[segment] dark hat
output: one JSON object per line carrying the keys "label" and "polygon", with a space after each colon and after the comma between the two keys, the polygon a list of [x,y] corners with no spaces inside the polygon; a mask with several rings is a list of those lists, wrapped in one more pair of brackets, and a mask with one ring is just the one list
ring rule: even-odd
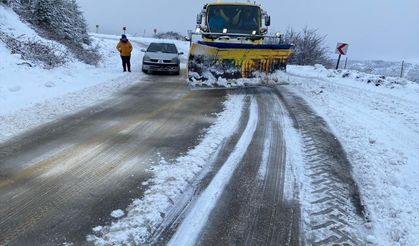
{"label": "dark hat", "polygon": [[121,35],[121,40],[124,41],[128,40],[126,35],[124,34]]}

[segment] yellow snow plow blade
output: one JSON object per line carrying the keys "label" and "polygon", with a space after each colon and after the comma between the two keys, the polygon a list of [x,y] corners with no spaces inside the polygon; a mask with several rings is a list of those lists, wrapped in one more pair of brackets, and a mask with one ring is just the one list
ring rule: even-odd
{"label": "yellow snow plow blade", "polygon": [[258,44],[224,43],[216,42],[206,42],[200,41],[196,43],[192,43],[189,56],[188,67],[188,78],[189,86],[196,89],[215,88],[224,88],[254,86],[261,86],[265,85],[267,76],[268,75],[278,70],[285,70],[287,60],[292,52],[291,45],[269,44],[270,45]]}

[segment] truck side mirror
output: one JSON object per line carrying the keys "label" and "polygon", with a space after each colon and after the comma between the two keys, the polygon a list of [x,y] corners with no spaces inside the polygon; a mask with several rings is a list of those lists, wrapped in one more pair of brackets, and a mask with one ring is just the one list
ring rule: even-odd
{"label": "truck side mirror", "polygon": [[201,13],[197,15],[197,17],[196,21],[197,25],[201,25],[202,23],[202,17],[203,17]]}
{"label": "truck side mirror", "polygon": [[270,26],[270,21],[271,23],[270,19],[270,16],[268,15],[266,16],[265,17],[265,26]]}

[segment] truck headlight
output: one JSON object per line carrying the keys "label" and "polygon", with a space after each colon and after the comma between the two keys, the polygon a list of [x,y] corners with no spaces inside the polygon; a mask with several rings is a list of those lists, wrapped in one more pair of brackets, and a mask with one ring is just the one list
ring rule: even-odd
{"label": "truck headlight", "polygon": [[143,61],[148,62],[151,60],[149,56],[144,56],[143,59]]}

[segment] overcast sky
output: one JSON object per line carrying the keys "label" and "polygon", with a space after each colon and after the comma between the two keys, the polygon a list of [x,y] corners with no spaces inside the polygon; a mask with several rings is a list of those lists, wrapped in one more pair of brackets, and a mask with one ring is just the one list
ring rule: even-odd
{"label": "overcast sky", "polygon": [[[349,42],[348,58],[353,59],[378,59],[393,60],[412,59],[419,60],[419,0],[349,0],[345,1],[327,0],[257,0],[271,16],[272,24],[269,31],[283,31],[289,26],[299,30],[305,26],[318,29],[319,34],[327,35],[327,45],[334,51],[337,42]],[[176,31],[186,35],[188,29],[194,29],[195,25],[196,14],[200,11],[205,3],[216,1],[194,0],[94,0],[78,0],[87,20],[91,31],[95,31],[95,25],[100,24],[100,33],[115,34],[121,34],[123,25],[127,27],[129,34],[140,36],[145,34],[150,37],[155,27],[159,32],[168,31]]]}

